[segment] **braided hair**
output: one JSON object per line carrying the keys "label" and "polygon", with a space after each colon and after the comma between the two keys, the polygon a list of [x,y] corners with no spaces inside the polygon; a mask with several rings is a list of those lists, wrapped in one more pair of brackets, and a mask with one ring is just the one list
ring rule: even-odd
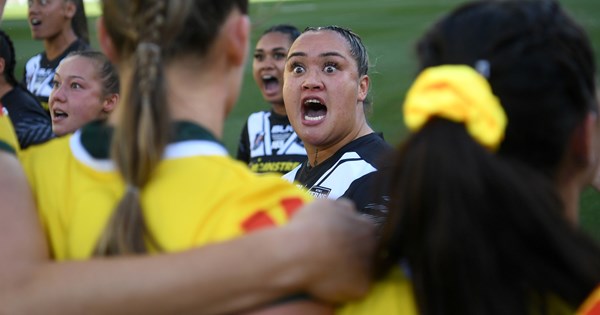
{"label": "braided hair", "polygon": [[123,90],[121,95],[125,103],[119,124],[115,131],[111,153],[126,184],[126,192],[113,214],[95,250],[95,255],[106,256],[128,253],[143,253],[148,251],[144,237],[151,243],[154,248],[160,250],[160,246],[147,231],[140,202],[140,192],[149,181],[153,171],[161,160],[165,148],[172,135],[164,77],[164,65],[178,58],[190,56],[204,58],[214,42],[221,27],[232,10],[237,9],[247,14],[248,0],[202,0],[198,1],[176,0],[103,0],[103,9],[105,20],[112,22],[106,24],[107,31],[115,46],[120,59],[134,65],[131,77],[123,82],[129,87]]}

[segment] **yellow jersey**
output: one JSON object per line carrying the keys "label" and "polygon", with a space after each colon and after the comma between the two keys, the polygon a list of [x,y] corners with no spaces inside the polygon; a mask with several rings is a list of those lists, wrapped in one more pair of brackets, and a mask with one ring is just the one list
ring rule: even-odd
{"label": "yellow jersey", "polygon": [[[197,125],[182,122],[177,124],[176,140],[167,146],[162,160],[155,170],[150,181],[140,192],[142,207],[149,232],[163,251],[176,251],[236,237],[258,228],[284,224],[295,210],[310,199],[306,193],[275,175],[258,176],[249,171],[245,165],[230,158],[225,148],[208,131]],[[109,218],[125,191],[124,183],[109,157],[108,149],[112,132],[110,128],[99,122],[95,122],[67,137],[59,138],[23,151],[21,159],[35,195],[39,212],[48,235],[54,257],[59,260],[84,259],[90,257]]]}
{"label": "yellow jersey", "polygon": [[376,282],[368,295],[364,298],[360,300],[346,304],[336,311],[336,315],[376,315],[391,314],[414,315],[418,314],[411,282],[400,268],[398,267],[392,269],[388,275],[383,280]]}
{"label": "yellow jersey", "polygon": [[19,146],[16,135],[9,117],[8,117],[7,113],[4,108],[0,104],[0,150],[9,152],[14,153],[18,152]]}

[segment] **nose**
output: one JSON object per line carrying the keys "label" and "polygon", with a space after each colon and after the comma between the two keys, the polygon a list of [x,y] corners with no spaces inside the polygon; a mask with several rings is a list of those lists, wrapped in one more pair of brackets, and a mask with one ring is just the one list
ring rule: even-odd
{"label": "nose", "polygon": [[306,74],[304,75],[304,79],[302,83],[302,89],[305,90],[320,90],[324,88],[324,86],[323,82],[320,77],[318,71],[312,71],[308,70]]}
{"label": "nose", "polygon": [[55,86],[52,90],[50,95],[49,98],[49,106],[51,106],[56,102],[61,102],[61,103],[66,101],[66,96],[62,88],[62,86],[57,87]]}
{"label": "nose", "polygon": [[259,68],[262,70],[271,70],[275,68],[273,59],[269,57],[265,57],[265,59],[259,62]]}

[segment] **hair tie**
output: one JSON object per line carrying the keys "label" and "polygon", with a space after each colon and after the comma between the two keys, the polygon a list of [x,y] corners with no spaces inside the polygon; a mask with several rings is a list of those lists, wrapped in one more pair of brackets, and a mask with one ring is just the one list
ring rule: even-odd
{"label": "hair tie", "polygon": [[419,130],[432,116],[438,116],[452,121],[464,123],[470,135],[483,146],[495,151],[503,139],[507,121],[506,115],[497,97],[493,95],[491,87],[485,78],[473,68],[465,65],[444,65],[425,69],[417,78],[408,92],[404,105],[404,116],[405,122],[409,129],[413,131]]}

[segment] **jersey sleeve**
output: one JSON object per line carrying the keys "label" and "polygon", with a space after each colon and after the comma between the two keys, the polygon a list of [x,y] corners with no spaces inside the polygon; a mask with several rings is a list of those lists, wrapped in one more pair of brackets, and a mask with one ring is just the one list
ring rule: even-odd
{"label": "jersey sleeve", "polygon": [[234,196],[229,197],[227,203],[223,205],[225,209],[234,209],[228,212],[220,223],[220,229],[217,233],[222,234],[223,238],[242,235],[266,228],[280,226],[286,224],[291,218],[303,205],[312,200],[312,197],[305,192],[294,185],[285,181],[278,176],[270,175],[256,176],[256,180],[245,183],[243,189],[240,186]]}

